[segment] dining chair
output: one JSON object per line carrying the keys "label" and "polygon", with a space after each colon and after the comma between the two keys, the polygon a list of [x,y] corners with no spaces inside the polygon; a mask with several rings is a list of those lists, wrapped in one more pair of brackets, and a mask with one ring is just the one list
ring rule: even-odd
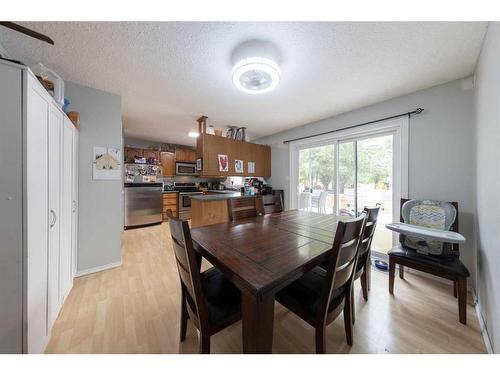
{"label": "dining chair", "polygon": [[[354,281],[360,278],[363,297],[365,301],[368,301],[368,294],[371,284],[371,246],[375,231],[380,207],[379,203],[375,208],[369,208],[365,207],[363,212],[365,213],[366,217],[359,245],[358,259],[354,276]],[[355,301],[352,295],[352,302],[353,324],[355,319]]]}
{"label": "dining chair", "polygon": [[255,217],[263,214],[264,210],[261,196],[251,196],[247,197],[233,198],[227,200],[229,220],[232,221],[246,218]]}
{"label": "dining chair", "polygon": [[343,312],[346,337],[348,345],[353,344],[353,328],[351,306],[351,292],[354,274],[358,257],[359,243],[365,219],[365,214],[357,218],[346,222],[342,221],[338,222],[332,250],[328,260],[328,266],[326,270],[318,266],[314,268],[276,294],[276,300],[315,328],[316,353],[325,353],[326,345],[325,330],[327,325],[331,323]]}
{"label": "dining chair", "polygon": [[265,195],[261,197],[262,199],[264,212],[265,214],[274,213],[278,213],[283,211],[283,205],[281,195]]}
{"label": "dining chair", "polygon": [[168,210],[167,215],[181,286],[181,308],[180,341],[184,341],[186,336],[188,318],[199,331],[199,350],[201,354],[210,353],[210,337],[241,319],[241,292],[214,267],[204,272],[200,272],[201,262],[201,256],[195,252],[188,223],[173,216],[172,210]]}

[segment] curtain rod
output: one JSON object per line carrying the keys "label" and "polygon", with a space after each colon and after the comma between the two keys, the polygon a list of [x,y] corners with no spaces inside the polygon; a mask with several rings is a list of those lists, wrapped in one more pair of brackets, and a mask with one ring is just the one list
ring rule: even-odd
{"label": "curtain rod", "polygon": [[43,41],[49,44],[54,45],[54,41],[52,39],[45,35],[25,27],[20,25],[13,22],[9,22],[1,21],[0,25],[11,29],[29,36],[36,39]]}
{"label": "curtain rod", "polygon": [[417,108],[413,111],[404,113],[375,120],[370,121],[354,125],[349,126],[342,128],[321,133],[316,134],[283,141],[284,144],[289,143],[294,141],[306,139],[314,137],[332,133],[337,132],[343,130],[350,129],[378,122],[392,119],[400,117],[405,116],[411,117],[412,114],[419,114],[425,110],[422,108]]}

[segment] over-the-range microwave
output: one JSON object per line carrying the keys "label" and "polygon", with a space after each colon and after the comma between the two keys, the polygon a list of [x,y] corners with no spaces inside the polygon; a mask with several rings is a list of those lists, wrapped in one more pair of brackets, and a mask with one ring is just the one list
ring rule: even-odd
{"label": "over-the-range microwave", "polygon": [[185,163],[177,162],[176,165],[176,175],[187,176],[192,176],[196,175],[196,164],[194,163]]}

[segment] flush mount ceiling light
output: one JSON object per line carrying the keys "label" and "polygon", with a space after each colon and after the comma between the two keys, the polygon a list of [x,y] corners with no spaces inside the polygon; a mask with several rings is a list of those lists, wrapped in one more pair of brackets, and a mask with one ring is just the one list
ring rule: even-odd
{"label": "flush mount ceiling light", "polygon": [[195,131],[190,131],[188,134],[189,137],[196,138],[199,136],[199,133]]}
{"label": "flush mount ceiling light", "polygon": [[281,73],[278,65],[272,60],[262,57],[249,57],[241,60],[233,66],[232,74],[233,82],[237,88],[244,92],[251,94],[261,94],[274,90],[279,83]]}
{"label": "flush mount ceiling light", "polygon": [[237,46],[234,50],[231,57],[232,65],[232,79],[235,86],[240,90],[249,94],[261,94],[269,92],[276,88],[280,81],[281,71],[278,64],[280,60],[280,53],[274,45],[266,41],[260,40],[249,40]]}

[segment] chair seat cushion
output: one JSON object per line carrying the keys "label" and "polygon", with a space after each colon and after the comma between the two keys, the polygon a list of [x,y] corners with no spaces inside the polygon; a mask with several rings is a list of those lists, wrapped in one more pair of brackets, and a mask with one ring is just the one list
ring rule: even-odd
{"label": "chair seat cushion", "polygon": [[[276,300],[286,307],[303,317],[304,319],[314,321],[319,307],[321,296],[327,273],[324,269],[318,266],[313,269],[294,282],[283,289],[276,294]],[[329,309],[330,312],[339,305],[343,300],[345,288],[341,287],[333,291]]]}
{"label": "chair seat cushion", "polygon": [[444,255],[438,256],[429,254],[427,255],[418,253],[414,250],[405,248],[400,245],[398,245],[388,252],[389,257],[400,258],[407,259],[411,261],[417,262],[425,266],[430,267],[452,274],[464,277],[469,277],[470,275],[468,270],[456,255]]}
{"label": "chair seat cushion", "polygon": [[241,292],[228,280],[227,280],[219,270],[215,268],[212,268],[200,274],[203,293],[206,301],[210,323],[216,323],[221,322],[241,313]]}

